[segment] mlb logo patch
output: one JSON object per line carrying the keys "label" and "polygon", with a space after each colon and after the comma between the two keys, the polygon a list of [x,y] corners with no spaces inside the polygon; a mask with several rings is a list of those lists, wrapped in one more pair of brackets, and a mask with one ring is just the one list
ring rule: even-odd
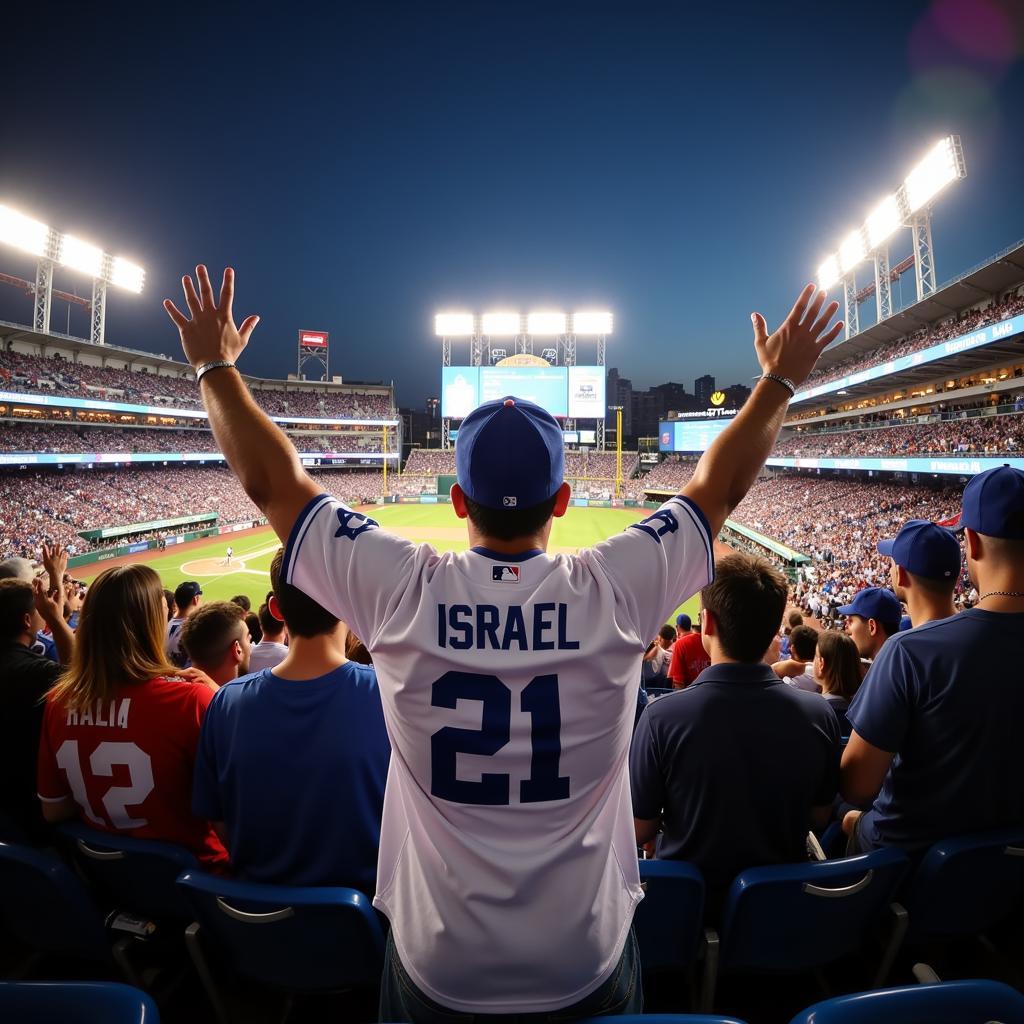
{"label": "mlb logo patch", "polygon": [[492,567],[492,581],[503,583],[520,583],[521,567],[512,565],[497,565]]}
{"label": "mlb logo patch", "polygon": [[517,507],[517,496],[503,496],[503,507]]}

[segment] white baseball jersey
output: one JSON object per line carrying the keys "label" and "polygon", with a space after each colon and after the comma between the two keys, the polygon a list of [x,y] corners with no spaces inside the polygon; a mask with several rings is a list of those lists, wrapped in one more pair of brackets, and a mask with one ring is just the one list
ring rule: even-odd
{"label": "white baseball jersey", "polygon": [[284,559],[286,578],[351,626],[373,654],[392,750],[379,851],[377,905],[391,920],[393,939],[402,964],[427,997],[456,1011],[497,1014],[551,1011],[579,1001],[605,981],[621,957],[640,889],[627,763],[643,650],[673,610],[713,577],[713,543],[703,514],[687,499],[676,496],[645,520],[577,556],[531,552],[511,558],[481,549],[444,554],[381,530],[375,522],[323,494],[308,504],[291,531]]}

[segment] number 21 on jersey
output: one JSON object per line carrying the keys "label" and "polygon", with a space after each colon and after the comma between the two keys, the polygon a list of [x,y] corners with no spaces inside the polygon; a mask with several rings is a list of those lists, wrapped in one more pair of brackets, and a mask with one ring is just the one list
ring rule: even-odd
{"label": "number 21 on jersey", "polygon": [[[455,709],[459,700],[479,701],[483,706],[480,730],[451,727],[442,728],[431,736],[431,792],[433,796],[456,803],[486,805],[509,805],[511,778],[507,773],[483,773],[477,782],[457,778],[457,760],[460,753],[487,756],[496,755],[510,740],[512,715],[512,691],[495,675],[450,671],[435,681],[432,688],[432,707]],[[559,775],[561,721],[557,674],[534,677],[520,694],[520,710],[531,717],[531,753],[530,776],[519,783],[519,803],[533,803],[569,799],[571,779]]]}

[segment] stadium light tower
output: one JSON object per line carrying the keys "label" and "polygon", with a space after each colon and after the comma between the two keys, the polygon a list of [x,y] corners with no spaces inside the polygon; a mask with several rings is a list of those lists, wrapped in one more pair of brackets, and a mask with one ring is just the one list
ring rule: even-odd
{"label": "stadium light tower", "polygon": [[855,269],[867,256],[873,259],[877,317],[880,322],[892,315],[891,287],[892,275],[889,262],[888,242],[901,227],[911,228],[918,301],[933,293],[937,288],[931,228],[931,210],[934,201],[948,185],[967,176],[960,136],[950,135],[938,141],[909,173],[897,191],[881,200],[868,216],[863,227],[847,236],[836,255],[829,256],[818,268],[818,284],[826,290],[842,279],[844,287],[846,338],[858,333],[859,322]]}
{"label": "stadium light tower", "polygon": [[37,269],[34,293],[33,330],[49,334],[50,325],[54,267],[59,265],[92,277],[93,285],[90,319],[90,342],[104,344],[106,293],[108,283],[139,294],[143,289],[145,273],[141,267],[121,257],[112,257],[99,248],[72,235],[61,235],[46,225],[0,204],[0,243],[19,249],[37,257]]}
{"label": "stadium light tower", "polygon": [[435,314],[435,336],[442,338],[442,366],[451,366],[451,339],[455,337],[472,337],[476,335],[474,314],[462,312],[448,312]]}

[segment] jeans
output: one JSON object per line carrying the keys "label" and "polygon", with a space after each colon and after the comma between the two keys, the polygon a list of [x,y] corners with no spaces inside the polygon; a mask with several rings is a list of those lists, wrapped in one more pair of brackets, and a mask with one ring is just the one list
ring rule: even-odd
{"label": "jeans", "polygon": [[401,964],[389,932],[382,980],[379,1021],[389,1024],[491,1024],[553,1024],[597,1016],[642,1013],[643,998],[639,956],[635,938],[631,929],[619,962],[606,981],[576,1004],[556,1010],[534,1013],[501,1015],[466,1013],[446,1008],[434,1002],[418,989]]}

